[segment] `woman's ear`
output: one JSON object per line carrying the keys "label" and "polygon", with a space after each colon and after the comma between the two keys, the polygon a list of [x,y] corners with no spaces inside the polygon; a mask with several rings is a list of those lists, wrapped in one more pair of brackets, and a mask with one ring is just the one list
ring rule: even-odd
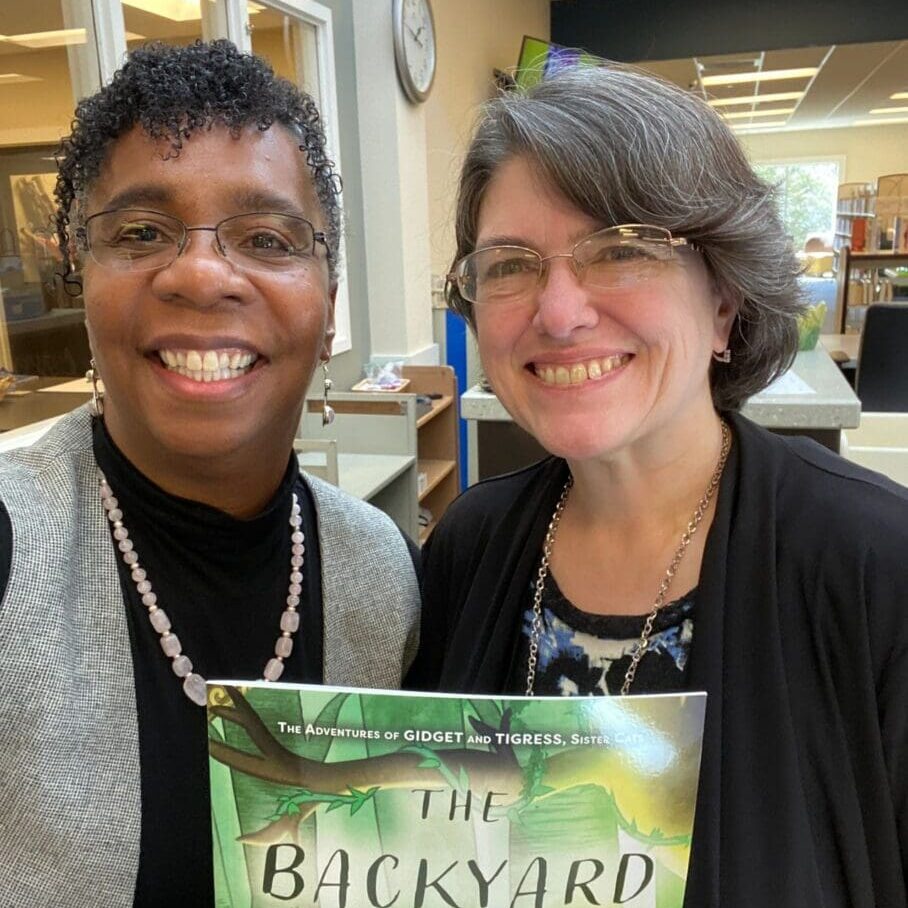
{"label": "woman's ear", "polygon": [[732,330],[741,307],[741,301],[739,296],[729,288],[723,288],[714,283],[714,336],[713,349],[714,353],[721,353],[728,348]]}

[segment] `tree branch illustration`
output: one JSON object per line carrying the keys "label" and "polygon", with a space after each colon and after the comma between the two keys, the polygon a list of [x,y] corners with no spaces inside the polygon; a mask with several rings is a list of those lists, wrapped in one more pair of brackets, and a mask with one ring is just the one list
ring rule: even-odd
{"label": "tree branch illustration", "polygon": [[[213,714],[244,729],[259,753],[251,753],[211,737],[210,756],[232,769],[272,783],[304,790],[308,793],[291,816],[285,816],[241,840],[261,845],[298,835],[299,823],[318,807],[318,799],[337,801],[339,796],[355,798],[375,790],[447,786],[455,789],[463,779],[474,792],[496,792],[504,806],[524,806],[577,786],[600,786],[610,794],[619,813],[630,829],[653,844],[680,845],[685,840],[692,820],[693,800],[683,780],[695,778],[697,772],[676,771],[659,780],[658,797],[653,797],[654,778],[626,750],[619,748],[565,748],[543,756],[540,751],[524,768],[508,744],[485,751],[465,748],[439,749],[411,746],[395,752],[351,760],[323,762],[295,754],[279,742],[237,688],[227,686],[230,702],[211,707]],[[496,730],[477,720],[472,722],[478,732],[492,736]],[[678,755],[678,763],[697,760],[694,751]],[[506,710],[499,731],[508,729],[510,717]]]}
{"label": "tree branch illustration", "polygon": [[[209,741],[210,754],[218,761],[236,770],[266,781],[327,793],[342,794],[353,788],[366,789],[377,786],[384,788],[406,788],[426,784],[438,785],[444,779],[436,767],[427,766],[424,752],[406,750],[355,760],[324,763],[297,755],[279,743],[239,691],[233,687],[225,687],[233,703],[212,707],[213,714],[244,729],[260,754],[250,753],[215,739]],[[463,749],[454,749],[435,752],[454,776],[459,778],[462,769],[477,789],[492,789],[517,799],[523,784],[523,772],[512,751],[508,748],[493,752]]]}

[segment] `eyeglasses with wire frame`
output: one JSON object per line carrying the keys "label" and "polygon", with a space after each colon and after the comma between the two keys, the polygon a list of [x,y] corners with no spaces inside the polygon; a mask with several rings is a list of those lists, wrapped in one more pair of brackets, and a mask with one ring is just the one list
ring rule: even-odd
{"label": "eyeglasses with wire frame", "polygon": [[76,232],[77,243],[99,265],[119,271],[144,271],[165,268],[177,259],[186,248],[190,233],[197,231],[214,232],[216,252],[238,267],[265,272],[297,271],[313,267],[317,261],[316,244],[320,242],[329,251],[326,233],[317,230],[307,219],[287,214],[264,212],[246,213],[225,218],[213,226],[188,226],[180,219],[157,211],[138,209],[115,209],[92,214]]}
{"label": "eyeglasses with wire frame", "polygon": [[515,245],[497,245],[476,250],[459,260],[446,279],[455,284],[463,300],[480,305],[492,305],[523,300],[530,296],[546,279],[549,263],[555,259],[567,257],[580,283],[590,287],[606,289],[626,288],[654,279],[674,258],[678,247],[698,248],[684,238],[675,237],[665,228],[640,224],[623,224],[602,229],[578,241],[570,252],[542,256],[533,249]]}

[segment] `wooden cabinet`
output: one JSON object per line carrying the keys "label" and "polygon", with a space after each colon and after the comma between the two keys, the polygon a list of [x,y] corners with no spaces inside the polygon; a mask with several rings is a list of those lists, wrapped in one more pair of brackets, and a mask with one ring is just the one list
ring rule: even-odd
{"label": "wooden cabinet", "polygon": [[429,408],[417,407],[417,487],[422,526],[419,535],[420,545],[424,542],[448,506],[460,492],[460,479],[458,441],[458,415],[456,375],[450,366],[404,366],[402,375],[411,381],[406,391],[419,395],[431,395]]}
{"label": "wooden cabinet", "polygon": [[337,416],[329,426],[321,425],[322,399],[308,399],[294,445],[303,468],[387,513],[404,532],[415,540],[420,531],[417,504],[416,438],[416,398],[410,394],[348,392],[331,394],[331,402]]}
{"label": "wooden cabinet", "polygon": [[[402,371],[409,384],[402,393],[363,391],[330,394],[337,417],[327,428],[321,425],[322,399],[308,399],[295,446],[304,468],[388,513],[407,534],[423,543],[451,501],[460,491],[458,444],[458,412],[455,374],[449,366],[407,366]],[[426,407],[419,405],[419,396],[432,396]],[[420,514],[432,515],[424,525]]]}

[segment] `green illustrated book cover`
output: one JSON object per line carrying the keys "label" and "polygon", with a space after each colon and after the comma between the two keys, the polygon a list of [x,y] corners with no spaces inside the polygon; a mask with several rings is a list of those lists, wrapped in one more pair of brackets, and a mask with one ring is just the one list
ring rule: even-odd
{"label": "green illustrated book cover", "polygon": [[706,699],[705,694],[572,698],[431,695],[258,682],[209,682],[208,697],[210,769],[216,908],[273,908],[278,905],[341,908],[545,908],[626,905],[636,908],[682,908],[691,841]]}

